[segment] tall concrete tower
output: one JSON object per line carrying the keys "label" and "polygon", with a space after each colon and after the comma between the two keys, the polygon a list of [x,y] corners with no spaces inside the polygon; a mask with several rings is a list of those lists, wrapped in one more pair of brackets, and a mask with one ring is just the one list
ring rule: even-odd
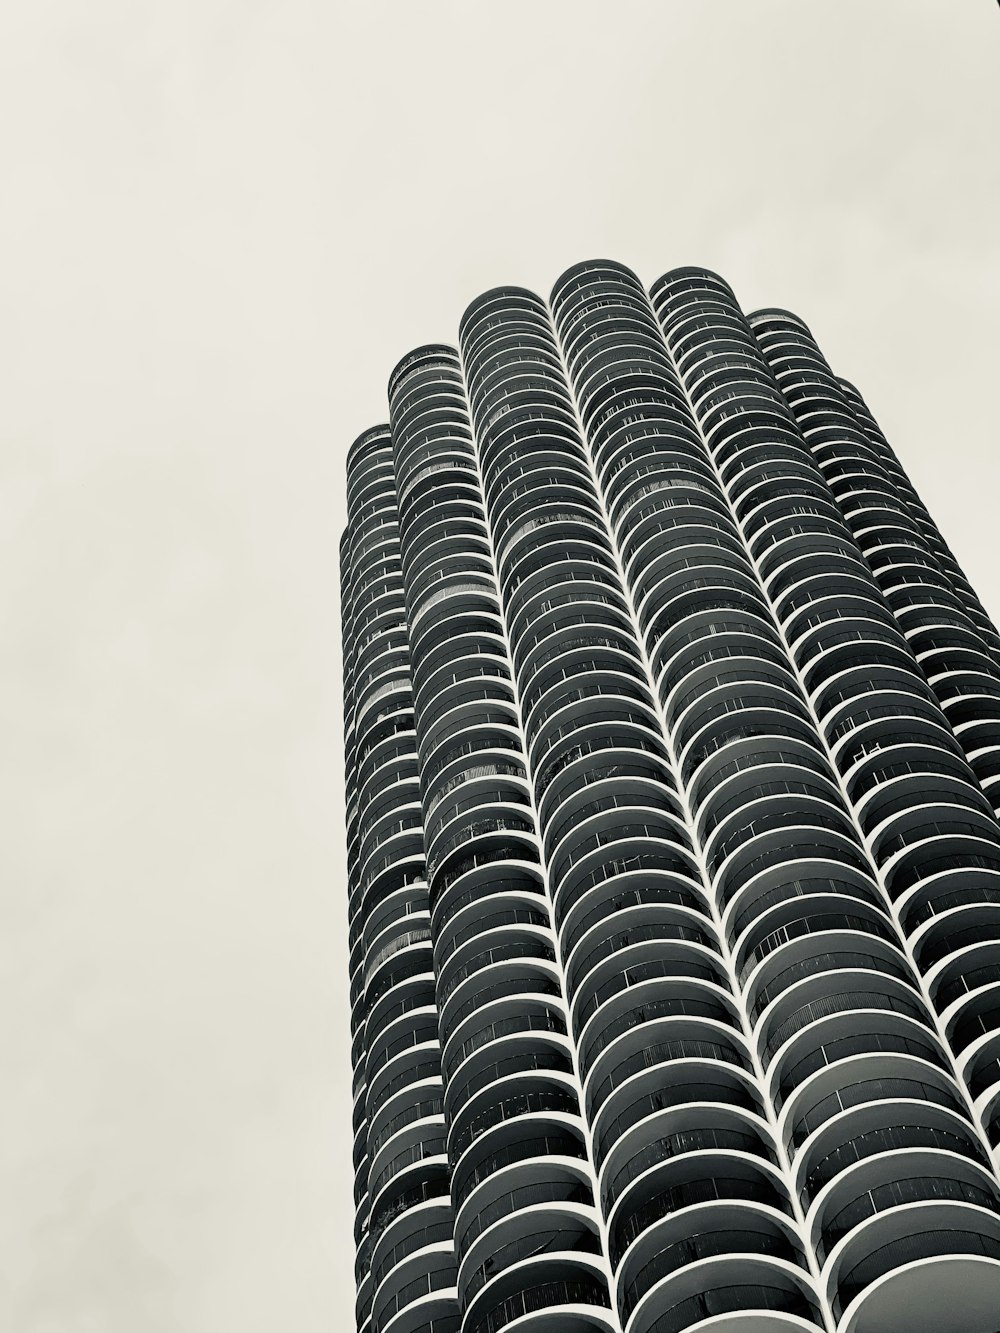
{"label": "tall concrete tower", "polygon": [[348,454],[349,521],[342,548],[359,1333],[977,1333],[1000,1329],[1000,750],[1000,637],[856,390],[832,371],[802,320],[780,309],[745,315],[724,280],[699,268],[672,270],[647,292],[623,265],[591,261],[567,271],[547,302],[516,287],[486,292],[463,316],[458,347],[422,346],[401,361],[389,380],[390,423],[362,434]]}

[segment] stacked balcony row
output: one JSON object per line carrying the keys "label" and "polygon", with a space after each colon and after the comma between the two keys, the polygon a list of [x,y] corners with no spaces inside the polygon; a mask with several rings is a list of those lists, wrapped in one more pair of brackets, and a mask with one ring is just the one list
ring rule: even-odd
{"label": "stacked balcony row", "polygon": [[355,1111],[357,1325],[360,1333],[415,1333],[432,1320],[436,1333],[457,1333],[460,1323],[443,1111],[443,1091],[430,940],[430,921],[407,628],[400,554],[397,495],[388,428],[377,428],[358,439],[348,458],[349,525],[342,548],[348,825],[349,930]]}
{"label": "stacked balcony row", "polygon": [[478,463],[461,368],[454,350],[433,345],[408,356],[390,381],[390,404],[425,829],[437,1004],[462,1327],[465,1333],[496,1333],[505,1327],[557,1326],[569,1333],[615,1333],[600,1232],[537,821],[524,748],[521,713],[497,584],[493,539],[486,522]]}
{"label": "stacked balcony row", "polygon": [[778,1151],[682,802],[612,537],[547,310],[537,296],[505,288],[474,302],[460,330],[491,526],[494,535],[573,1024],[622,1327],[659,1333],[686,1328],[703,1316],[760,1306],[819,1319],[792,1199],[777,1167]]}
{"label": "stacked balcony row", "polygon": [[[840,1059],[852,1049],[907,1055],[915,1073],[931,1065],[951,1075],[959,1053],[967,1088],[955,1087],[956,1106],[975,1127],[960,1168],[955,1165],[953,1143],[923,1150],[872,1148],[870,1160],[843,1175],[866,1185],[866,1223],[860,1205],[834,1251],[821,1235],[817,1243],[834,1317],[861,1320],[870,1294],[916,1257],[946,1259],[962,1235],[981,1237],[973,1252],[996,1259],[997,1189],[977,1117],[969,1115],[969,1102],[982,1112],[984,1088],[994,1083],[996,1066],[989,1037],[974,1056],[945,1042],[947,1014],[934,988],[942,955],[959,942],[934,925],[942,949],[928,953],[915,930],[918,913],[935,911],[941,876],[975,877],[992,863],[998,830],[992,813],[871,569],[732,293],[716,275],[687,270],[657,283],[653,298],[675,363],[813,718],[856,828],[855,843],[890,915],[889,931],[880,930],[909,974],[905,979],[883,965],[878,983],[837,969],[825,989],[842,991],[844,1007],[863,1011],[863,1020],[827,1017],[809,1029],[813,1036],[846,1037]],[[902,771],[898,785],[866,783],[874,757],[892,762],[899,744],[918,748],[920,761]],[[907,1129],[913,1112],[899,1105],[896,1125]],[[831,1192],[850,1187],[842,1181],[826,1186]]]}

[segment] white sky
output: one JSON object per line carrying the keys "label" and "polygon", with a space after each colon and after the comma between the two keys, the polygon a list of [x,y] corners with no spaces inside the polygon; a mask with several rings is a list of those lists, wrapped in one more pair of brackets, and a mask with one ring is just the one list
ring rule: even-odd
{"label": "white sky", "polygon": [[463,307],[484,288],[507,281],[547,290],[569,264],[605,254],[632,264],[647,283],[679,263],[705,263],[726,275],[746,307],[784,303],[805,317],[838,370],[859,385],[991,611],[997,613],[996,311],[1000,308],[999,11],[993,0],[719,0],[336,3],[314,0],[10,0],[0,8],[0,516],[6,540],[0,575],[0,705],[3,719],[0,1088],[0,1327],[13,1333],[336,1333],[353,1325],[353,1291],[337,569],[345,453],[356,433],[385,417],[385,381],[394,360],[419,342],[455,338]]}

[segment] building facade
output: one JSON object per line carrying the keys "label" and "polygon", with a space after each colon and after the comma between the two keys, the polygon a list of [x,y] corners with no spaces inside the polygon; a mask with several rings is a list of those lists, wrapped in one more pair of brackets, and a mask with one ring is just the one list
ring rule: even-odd
{"label": "building facade", "polygon": [[342,548],[358,1333],[788,1333],[996,1333],[1000,1316],[1000,638],[856,389],[832,371],[804,323],[781,309],[745,315],[724,280],[702,269],[673,270],[647,291],[623,265],[593,261],[567,271],[547,302],[517,287],[486,292],[464,314],[457,347],[423,346],[399,362],[389,381],[390,423],[362,434],[348,454],[349,521]]}

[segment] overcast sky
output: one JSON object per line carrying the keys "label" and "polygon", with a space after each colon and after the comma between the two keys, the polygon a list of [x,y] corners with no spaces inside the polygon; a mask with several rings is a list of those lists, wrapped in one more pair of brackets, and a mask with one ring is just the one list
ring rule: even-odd
{"label": "overcast sky", "polygon": [[328,0],[11,0],[0,7],[0,426],[2,805],[0,912],[0,1327],[11,1333],[341,1333],[353,1319],[337,543],[344,520],[344,457],[353,437],[385,416],[385,380],[394,361],[418,342],[455,338],[463,307],[484,288],[511,281],[546,292],[570,263],[607,255],[631,264],[647,283],[677,264],[703,263],[725,274],[746,308],[779,303],[801,312],[839,372],[857,382],[987,604],[998,615],[996,372],[1000,299],[999,10],[993,0],[518,0],[338,4]]}

